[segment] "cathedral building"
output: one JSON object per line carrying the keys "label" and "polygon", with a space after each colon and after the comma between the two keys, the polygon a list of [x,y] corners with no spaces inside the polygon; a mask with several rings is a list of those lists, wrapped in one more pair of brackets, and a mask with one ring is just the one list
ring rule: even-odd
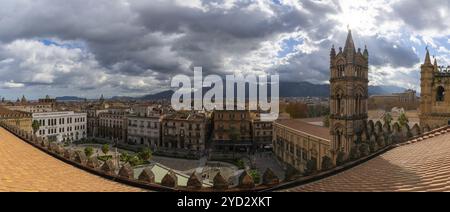
{"label": "cathedral building", "polygon": [[352,147],[359,138],[367,123],[368,115],[368,59],[369,55],[366,47],[362,53],[360,48],[356,49],[352,36],[351,31],[349,30],[344,49],[340,48],[338,52],[332,47],[330,54],[330,123],[331,153],[335,159],[338,152],[343,152],[348,155]]}
{"label": "cathedral building", "polygon": [[450,124],[450,93],[446,91],[450,90],[450,72],[449,67],[439,67],[435,58],[433,65],[431,62],[430,55],[427,48],[424,64],[421,65],[421,92],[420,113],[419,117],[421,126],[430,129],[439,127],[445,125]]}

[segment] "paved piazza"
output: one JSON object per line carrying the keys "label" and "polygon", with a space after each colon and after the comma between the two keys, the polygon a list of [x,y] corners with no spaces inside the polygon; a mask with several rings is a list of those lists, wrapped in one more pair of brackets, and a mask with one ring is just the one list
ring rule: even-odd
{"label": "paved piazza", "polygon": [[0,128],[0,191],[92,191],[141,191],[140,189],[121,184],[90,174],[56,159],[39,150],[19,139],[2,128]]}
{"label": "paved piazza", "polygon": [[365,163],[336,175],[308,184],[295,188],[289,189],[286,191],[450,191],[450,132],[445,134],[414,143],[398,147]]}

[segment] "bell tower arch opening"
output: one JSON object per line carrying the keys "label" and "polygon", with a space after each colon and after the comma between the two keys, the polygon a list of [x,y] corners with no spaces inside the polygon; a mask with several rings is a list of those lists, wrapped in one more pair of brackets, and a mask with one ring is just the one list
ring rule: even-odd
{"label": "bell tower arch opening", "polygon": [[443,102],[445,99],[445,88],[443,86],[439,86],[437,87],[436,96],[436,101],[439,102]]}

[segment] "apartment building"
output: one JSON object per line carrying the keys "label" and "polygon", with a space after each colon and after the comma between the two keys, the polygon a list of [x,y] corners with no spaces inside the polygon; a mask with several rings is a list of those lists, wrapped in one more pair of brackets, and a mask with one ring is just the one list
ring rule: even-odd
{"label": "apartment building", "polygon": [[213,112],[213,125],[214,129],[213,136],[213,143],[215,151],[220,151],[224,152],[231,151],[247,152],[251,149],[253,145],[252,138],[252,119],[250,111],[246,110],[233,110],[229,111],[223,110],[217,110]]}
{"label": "apartment building", "polygon": [[149,147],[154,150],[160,145],[161,135],[161,117],[158,113],[154,114],[150,114],[144,113],[147,115],[143,116],[140,114],[129,115],[127,118],[128,119],[127,136],[128,137],[127,142],[128,144],[133,145]]}
{"label": "apartment building", "polygon": [[87,113],[76,113],[72,111],[62,111],[60,112],[55,112],[33,113],[32,116],[33,121],[37,121],[39,124],[39,128],[36,133],[37,136],[46,139],[50,141],[63,142],[69,142],[76,141],[81,139],[86,138],[86,131]]}
{"label": "apartment building", "polygon": [[103,109],[94,107],[86,109],[85,108],[85,112],[87,113],[87,136],[90,137],[98,137],[99,129],[99,115],[102,113],[107,113],[108,111],[107,109]]}
{"label": "apartment building", "polygon": [[162,139],[161,148],[173,150],[180,150],[197,151],[199,152],[205,150],[206,143],[207,139],[208,129],[208,120],[206,114],[193,112],[175,112],[177,113],[170,114],[163,117],[162,122]]}
{"label": "apartment building", "polygon": [[266,149],[264,150],[268,150],[271,149],[273,136],[273,122],[263,121],[260,118],[260,117],[259,113],[254,113],[254,116],[252,120],[252,132],[253,138],[252,140],[254,149],[261,150]]}
{"label": "apartment building", "polygon": [[126,108],[109,108],[107,113],[98,113],[98,135],[95,137],[107,140],[113,142],[126,142],[127,138],[127,128],[128,126],[127,117],[130,113],[130,109]]}

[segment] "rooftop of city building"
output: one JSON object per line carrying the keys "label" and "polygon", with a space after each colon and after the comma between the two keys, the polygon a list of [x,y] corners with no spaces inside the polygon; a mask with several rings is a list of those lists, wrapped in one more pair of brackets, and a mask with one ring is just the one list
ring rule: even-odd
{"label": "rooftop of city building", "polygon": [[329,140],[330,140],[330,136],[329,129],[325,127],[320,126],[311,124],[299,119],[281,119],[283,120],[278,120],[274,123],[281,125],[282,125],[293,130],[305,133],[322,139]]}

